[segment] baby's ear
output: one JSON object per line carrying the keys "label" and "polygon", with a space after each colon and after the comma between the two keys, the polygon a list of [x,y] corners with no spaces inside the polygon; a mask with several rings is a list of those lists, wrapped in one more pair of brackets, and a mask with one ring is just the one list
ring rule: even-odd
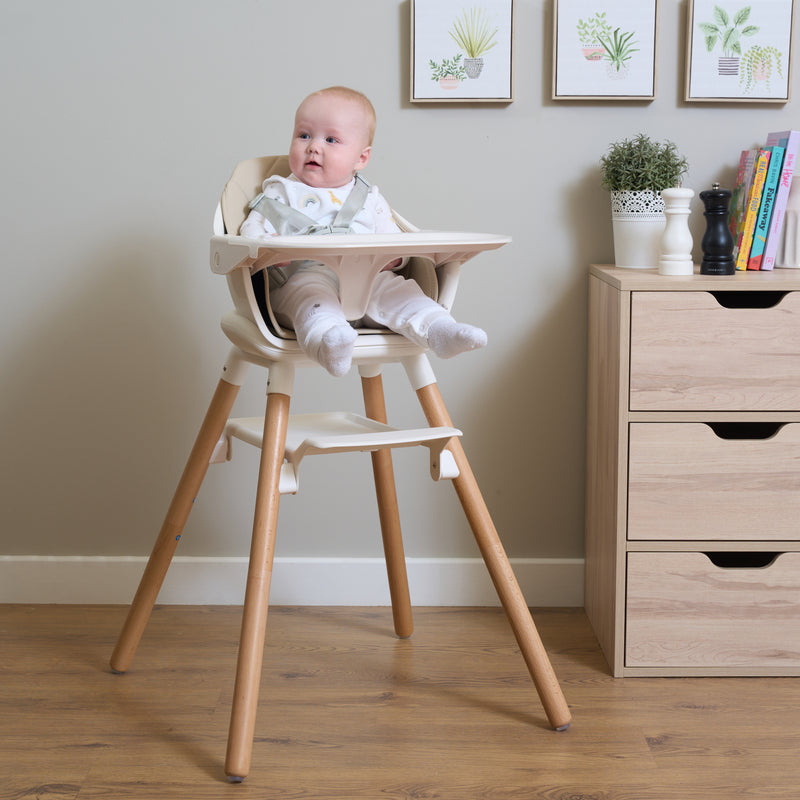
{"label": "baby's ear", "polygon": [[363,169],[369,161],[371,154],[371,146],[367,146],[362,152],[356,165],[357,170]]}

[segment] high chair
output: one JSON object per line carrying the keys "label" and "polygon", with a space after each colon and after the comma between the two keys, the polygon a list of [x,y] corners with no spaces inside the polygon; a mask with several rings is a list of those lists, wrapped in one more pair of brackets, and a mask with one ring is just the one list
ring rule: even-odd
{"label": "high chair", "polygon": [[[384,331],[359,331],[353,360],[361,376],[366,416],[332,412],[289,417],[295,367],[316,366],[301,351],[290,332],[281,331],[271,314],[265,271],[270,265],[297,259],[316,259],[339,273],[341,298],[348,320],[363,316],[372,281],[383,266],[399,256],[410,256],[407,276],[448,309],[453,302],[460,265],[482,251],[498,248],[510,241],[505,237],[477,234],[422,232],[397,215],[403,234],[312,236],[278,236],[265,240],[249,240],[236,235],[251,199],[259,193],[263,179],[272,174],[289,175],[287,157],[266,157],[240,163],[226,186],[215,217],[211,249],[211,270],[226,276],[235,307],[222,318],[222,328],[233,345],[223,366],[219,382],[132,603],[110,662],[114,672],[125,672],[130,665],[209,464],[229,458],[232,437],[261,447],[256,503],[225,768],[229,781],[239,782],[249,773],[261,670],[280,494],[297,492],[301,460],[309,454],[361,450],[371,453],[396,636],[410,637],[413,625],[390,448],[418,445],[429,447],[432,477],[452,481],[552,727],[560,731],[570,726],[570,713],[530,613],[467,460],[438,389],[425,349],[398,335]],[[380,366],[394,361],[403,365],[430,427],[416,430],[399,430],[387,424]],[[231,408],[250,364],[268,369],[265,418],[229,419]]]}

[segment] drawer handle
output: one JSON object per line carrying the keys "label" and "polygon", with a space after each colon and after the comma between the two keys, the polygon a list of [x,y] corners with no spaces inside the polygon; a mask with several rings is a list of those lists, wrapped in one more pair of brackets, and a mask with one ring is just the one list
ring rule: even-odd
{"label": "drawer handle", "polygon": [[706,552],[705,555],[715,566],[725,569],[742,569],[763,568],[772,564],[781,553],[774,552],[729,551],[731,552]]}
{"label": "drawer handle", "polygon": [[759,309],[772,308],[779,304],[788,292],[784,291],[774,290],[770,291],[714,291],[710,292],[721,306],[730,309]]}
{"label": "drawer handle", "polygon": [[714,423],[704,423],[711,428],[718,438],[726,440],[766,440],[772,438],[783,428],[785,423],[767,422],[718,422]]}

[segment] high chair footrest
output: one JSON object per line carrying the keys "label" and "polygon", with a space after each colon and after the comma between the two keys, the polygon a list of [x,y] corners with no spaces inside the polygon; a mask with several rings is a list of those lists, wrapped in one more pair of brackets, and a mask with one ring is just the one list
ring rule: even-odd
{"label": "high chair footrest", "polygon": [[[457,477],[458,471],[454,461],[445,447],[452,437],[461,436],[461,431],[451,427],[428,427],[416,429],[399,429],[362,416],[346,412],[329,412],[290,416],[285,449],[286,462],[281,481],[281,493],[297,492],[297,477],[300,463],[306,455],[360,451],[371,451],[387,448],[423,445],[430,449],[432,477],[436,480]],[[211,462],[230,459],[232,438],[236,438],[260,448],[262,444],[264,420],[260,417],[229,419]]]}

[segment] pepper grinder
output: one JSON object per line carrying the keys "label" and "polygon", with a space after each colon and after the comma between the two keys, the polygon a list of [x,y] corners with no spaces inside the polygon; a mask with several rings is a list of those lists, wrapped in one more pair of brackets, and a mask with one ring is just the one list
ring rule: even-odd
{"label": "pepper grinder", "polygon": [[674,187],[662,190],[661,194],[664,199],[665,205],[666,226],[661,241],[658,271],[659,275],[693,275],[692,247],[693,241],[688,225],[689,205],[695,191],[688,188]]}
{"label": "pepper grinder", "polygon": [[710,190],[702,191],[699,196],[705,207],[704,215],[706,219],[707,228],[701,242],[703,253],[700,272],[704,275],[735,275],[735,261],[733,256],[734,240],[728,224],[729,214],[729,205],[732,194],[730,190],[720,189],[719,184],[715,182]]}

